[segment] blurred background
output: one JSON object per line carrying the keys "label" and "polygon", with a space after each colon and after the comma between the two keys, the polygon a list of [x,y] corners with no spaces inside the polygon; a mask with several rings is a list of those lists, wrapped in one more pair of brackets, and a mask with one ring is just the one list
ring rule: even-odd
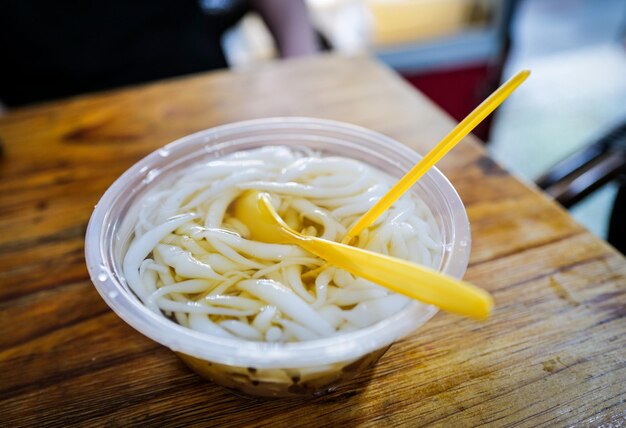
{"label": "blurred background", "polygon": [[[256,67],[275,58],[315,53],[316,48],[351,55],[372,55],[399,73],[407,82],[420,90],[458,121],[518,69],[530,68],[533,76],[488,120],[475,131],[494,158],[523,180],[539,185],[570,210],[576,219],[596,234],[615,243],[616,236],[626,239],[625,221],[615,228],[615,218],[626,218],[626,194],[625,185],[626,134],[626,0],[192,0],[182,1],[161,0],[86,2],[72,6],[81,19],[52,3],[38,0],[6,0],[0,7],[0,53],[4,63],[0,70],[0,115],[2,102],[10,108],[86,92],[227,66],[233,68]],[[210,53],[202,39],[214,41]],[[611,214],[618,205],[625,211],[614,213],[611,227]],[[114,29],[109,41],[103,34]],[[215,29],[207,29],[207,16]],[[202,8],[205,18],[198,17]]]}
{"label": "blurred background", "polygon": [[[461,119],[504,80],[521,68],[532,68],[533,74],[521,90],[514,94],[492,119],[474,132],[485,142],[492,156],[517,176],[528,182],[536,182],[546,188],[567,207],[576,219],[600,237],[607,239],[610,219],[618,187],[619,176],[624,173],[624,154],[626,131],[619,126],[626,123],[626,0],[307,0],[313,24],[331,50],[350,54],[361,53],[373,55],[399,73],[412,85],[418,88],[457,120]],[[224,37],[223,42],[229,63],[234,67],[246,67],[273,58],[276,54],[271,37],[258,17],[251,13]],[[556,179],[571,171],[576,172],[555,184]],[[556,164],[573,155],[568,164]]]}

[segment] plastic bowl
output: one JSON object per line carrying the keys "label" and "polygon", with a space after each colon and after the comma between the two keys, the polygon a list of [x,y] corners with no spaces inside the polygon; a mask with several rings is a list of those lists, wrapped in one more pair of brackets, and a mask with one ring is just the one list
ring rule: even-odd
{"label": "plastic bowl", "polygon": [[[269,118],[225,125],[195,133],[171,143],[149,155],[134,165],[112,184],[96,206],[88,226],[85,245],[87,266],[94,285],[108,305],[125,321],[142,334],[174,351],[198,374],[236,392],[254,396],[273,397],[297,395],[318,395],[328,392],[377,361],[390,345],[421,326],[437,312],[435,307],[412,301],[396,315],[364,329],[324,339],[298,343],[265,343],[210,336],[184,327],[147,309],[127,286],[120,267],[131,236],[136,214],[132,208],[135,201],[147,190],[161,181],[193,164],[238,151],[251,149],[270,144],[313,148],[327,155],[338,155],[353,158],[369,164],[398,178],[420,159],[419,155],[402,144],[380,134],[357,126],[331,121],[306,118]],[[463,205],[454,188],[439,170],[433,168],[411,189],[428,204],[437,222],[443,242],[438,270],[460,279],[465,272],[469,256],[470,238],[469,222]]]}

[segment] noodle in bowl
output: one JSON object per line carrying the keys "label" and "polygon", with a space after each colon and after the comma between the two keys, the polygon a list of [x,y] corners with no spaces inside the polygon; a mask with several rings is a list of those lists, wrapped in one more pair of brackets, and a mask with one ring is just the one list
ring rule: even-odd
{"label": "noodle in bowl", "polygon": [[[196,372],[226,387],[245,394],[267,397],[325,393],[376,361],[392,343],[420,326],[436,313],[436,308],[411,300],[334,267],[294,245],[266,243],[250,240],[247,228],[228,208],[241,193],[250,189],[270,192],[274,206],[289,225],[303,233],[339,241],[348,229],[419,157],[401,144],[368,130],[334,122],[300,118],[275,118],[227,125],[188,136],[146,157],[117,180],[105,194],[92,215],[86,238],[86,258],[92,279],[99,292],[117,314],[142,333],[172,349]],[[458,278],[463,275],[469,254],[469,228],[464,208],[449,182],[436,169],[431,171],[368,230],[358,236],[357,246],[434,267]]]}

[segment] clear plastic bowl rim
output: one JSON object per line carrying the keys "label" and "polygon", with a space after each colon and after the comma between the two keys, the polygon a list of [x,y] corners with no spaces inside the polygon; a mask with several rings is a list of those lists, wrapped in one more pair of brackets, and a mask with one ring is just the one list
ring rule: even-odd
{"label": "clear plastic bowl rim", "polygon": [[[343,134],[362,137],[392,148],[394,152],[413,164],[422,159],[420,155],[406,146],[377,132],[354,125],[330,120],[301,117],[277,117],[236,122],[207,129],[181,138],[146,156],[121,175],[106,191],[96,206],[89,222],[85,240],[85,256],[90,276],[98,292],[113,311],[127,323],[144,335],[176,352],[180,352],[203,360],[240,367],[271,368],[296,368],[317,366],[353,360],[390,344],[405,336],[430,319],[438,310],[434,307],[412,302],[395,315],[369,327],[352,332],[317,340],[295,343],[271,343],[248,341],[212,336],[183,327],[160,315],[154,313],[144,306],[113,273],[111,262],[107,260],[108,244],[102,240],[105,224],[108,220],[108,209],[126,189],[126,184],[131,178],[145,171],[146,166],[162,160],[163,155],[157,152],[165,150],[170,153],[193,142],[211,145],[212,137],[226,135],[246,129],[268,129],[286,127],[306,129],[322,129]],[[469,257],[470,238],[469,221],[461,200],[453,186],[437,168],[432,167],[425,176],[447,195],[446,203],[453,214],[452,223],[453,235],[447,249],[453,255],[440,270],[454,277],[461,278],[465,272]]]}

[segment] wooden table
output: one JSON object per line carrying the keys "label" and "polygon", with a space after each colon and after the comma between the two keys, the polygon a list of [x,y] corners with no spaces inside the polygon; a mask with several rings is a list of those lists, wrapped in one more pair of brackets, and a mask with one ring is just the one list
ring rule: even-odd
{"label": "wooden table", "polygon": [[366,426],[473,426],[483,424],[495,426],[623,426],[626,422],[626,261],[619,253],[575,223],[569,215],[539,192],[519,182],[491,160],[475,138],[467,138],[440,165],[465,201],[473,231],[472,257],[466,278],[492,292],[497,305],[493,318],[482,323],[440,313],[422,329],[390,349],[377,366],[329,396],[307,401],[254,402],[236,397],[190,372],[170,351],[140,335],[108,309],[89,281],[83,257],[83,237],[93,206],[108,186],[128,167],[153,150],[184,135],[227,122],[277,115],[297,115],[327,118],[354,123],[382,132],[424,153],[454,125],[452,121],[434,105],[379,64],[364,58],[350,59],[330,56],[266,66],[260,70],[212,73],[20,109],[0,119],[0,135],[6,146],[0,164],[0,426],[141,425],[198,425],[335,426],[359,424]]}

